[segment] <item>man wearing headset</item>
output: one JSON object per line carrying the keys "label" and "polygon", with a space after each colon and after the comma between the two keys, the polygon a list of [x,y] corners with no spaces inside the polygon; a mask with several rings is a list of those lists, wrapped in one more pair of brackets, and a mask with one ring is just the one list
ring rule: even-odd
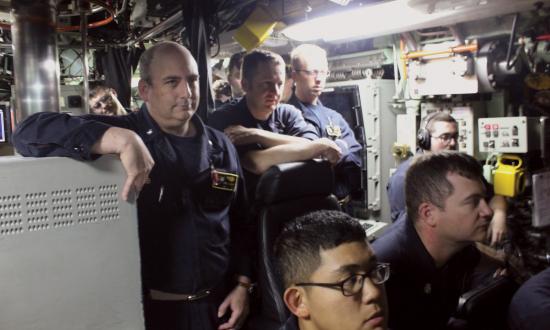
{"label": "man wearing headset", "polygon": [[[417,138],[419,149],[419,153],[428,153],[446,150],[458,150],[458,126],[456,121],[451,115],[446,112],[439,111],[430,114],[423,119],[419,130],[417,134]],[[405,162],[401,163],[394,174],[390,178],[387,188],[387,192],[391,210],[391,219],[394,223],[401,214],[406,212],[405,197],[405,179],[406,173],[414,157],[410,157]],[[491,199],[490,206],[493,210],[494,214],[488,231],[488,235],[491,245],[501,242],[506,235],[506,200],[503,196],[494,195]]]}

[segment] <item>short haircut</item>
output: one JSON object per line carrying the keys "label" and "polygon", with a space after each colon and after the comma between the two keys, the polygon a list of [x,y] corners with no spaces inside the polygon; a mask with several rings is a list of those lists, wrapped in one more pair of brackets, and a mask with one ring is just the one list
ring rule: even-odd
{"label": "short haircut", "polygon": [[153,83],[152,82],[151,69],[151,65],[155,55],[157,51],[165,51],[169,49],[175,49],[179,50],[185,47],[175,42],[171,41],[164,41],[155,44],[147,49],[141,56],[139,62],[140,78],[149,84]]}
{"label": "short haircut", "polygon": [[301,216],[286,224],[276,241],[274,252],[277,266],[286,288],[300,282],[307,282],[312,273],[320,266],[321,261],[320,254],[321,250],[327,250],[335,248],[345,243],[360,242],[368,243],[365,231],[359,222],[345,213],[339,211],[321,210]]}
{"label": "short haircut", "polygon": [[406,174],[405,183],[405,193],[408,219],[416,221],[418,216],[417,212],[421,203],[428,202],[443,210],[444,209],[445,201],[454,191],[453,186],[447,179],[448,174],[453,173],[472,180],[483,182],[482,172],[482,168],[476,159],[464,153],[446,150],[438,152],[425,154],[416,157],[413,161]]}
{"label": "short haircut", "polygon": [[114,89],[106,85],[107,84],[103,81],[90,81],[89,84],[89,98],[93,98],[100,93],[105,92],[105,93],[110,92],[116,92]]}
{"label": "short haircut", "polygon": [[229,63],[227,69],[227,75],[230,75],[233,68],[235,68],[240,71],[242,66],[243,61],[243,57],[244,57],[246,53],[244,52],[237,52],[239,53],[234,53],[230,58]]}
{"label": "short haircut", "polygon": [[293,49],[291,53],[291,63],[293,69],[301,69],[297,67],[300,63],[300,58],[307,58],[305,59],[312,58],[327,58],[327,54],[325,50],[320,47],[316,45],[310,44],[302,44]]}
{"label": "short haircut", "polygon": [[430,133],[432,133],[433,127],[436,122],[446,122],[451,123],[456,125],[457,123],[455,119],[448,113],[444,111],[437,111],[439,112],[432,113],[424,117],[420,127],[423,128],[427,129]]}
{"label": "short haircut", "polygon": [[290,64],[291,63],[291,59],[290,54],[282,54],[281,56],[283,59],[285,63],[285,69],[286,79],[290,78],[292,70],[292,68]]}
{"label": "short haircut", "polygon": [[284,67],[285,65],[284,61],[281,56],[277,54],[270,51],[264,50],[254,50],[246,55],[243,60],[242,69],[242,79],[246,79],[247,81],[251,82],[253,78],[257,71],[258,65],[265,63],[273,63],[281,65]]}

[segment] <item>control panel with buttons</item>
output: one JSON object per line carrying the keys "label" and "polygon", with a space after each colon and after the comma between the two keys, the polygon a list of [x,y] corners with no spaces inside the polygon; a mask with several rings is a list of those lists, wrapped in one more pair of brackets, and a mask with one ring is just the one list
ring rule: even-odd
{"label": "control panel with buttons", "polygon": [[519,153],[525,153],[531,150],[537,149],[539,144],[538,134],[539,130],[539,118],[529,117],[496,117],[492,118],[478,118],[478,125],[479,148],[481,152]]}

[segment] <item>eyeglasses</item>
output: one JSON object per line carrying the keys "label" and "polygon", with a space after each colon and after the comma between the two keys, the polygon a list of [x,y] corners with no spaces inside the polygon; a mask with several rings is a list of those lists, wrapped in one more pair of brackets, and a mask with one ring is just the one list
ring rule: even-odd
{"label": "eyeglasses", "polygon": [[327,77],[330,75],[330,71],[326,70],[310,70],[298,69],[293,71],[298,72],[303,72],[308,76],[323,77]]}
{"label": "eyeglasses", "polygon": [[445,133],[438,136],[431,136],[434,138],[438,139],[447,144],[449,144],[453,139],[456,143],[458,140],[459,134],[457,133],[452,134],[446,133]]}
{"label": "eyeglasses", "polygon": [[344,296],[352,296],[357,294],[363,290],[364,283],[367,276],[374,284],[378,285],[382,284],[388,280],[390,275],[390,263],[377,263],[376,266],[365,274],[355,274],[340,282],[332,283],[297,283],[296,286],[316,286],[329,288],[341,291]]}

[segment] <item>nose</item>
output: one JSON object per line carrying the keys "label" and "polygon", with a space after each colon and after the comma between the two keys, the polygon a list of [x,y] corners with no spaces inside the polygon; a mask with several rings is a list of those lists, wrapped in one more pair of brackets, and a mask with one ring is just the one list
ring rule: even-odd
{"label": "nose", "polygon": [[480,216],[481,216],[487,219],[491,219],[493,215],[493,211],[485,199],[482,199],[480,203]]}
{"label": "nose", "polygon": [[362,301],[365,304],[373,303],[374,302],[379,301],[382,295],[382,290],[381,286],[383,286],[383,284],[378,285],[374,284],[370,278],[366,277],[363,284]]}
{"label": "nose", "polygon": [[281,85],[274,83],[275,84],[270,84],[269,92],[279,96],[281,95],[283,88],[284,85],[282,83]]}
{"label": "nose", "polygon": [[191,95],[192,94],[190,84],[185,81],[181,81],[179,85],[178,91],[181,98],[189,98]]}
{"label": "nose", "polygon": [[453,137],[449,140],[449,145],[453,147],[457,145],[457,138]]}

